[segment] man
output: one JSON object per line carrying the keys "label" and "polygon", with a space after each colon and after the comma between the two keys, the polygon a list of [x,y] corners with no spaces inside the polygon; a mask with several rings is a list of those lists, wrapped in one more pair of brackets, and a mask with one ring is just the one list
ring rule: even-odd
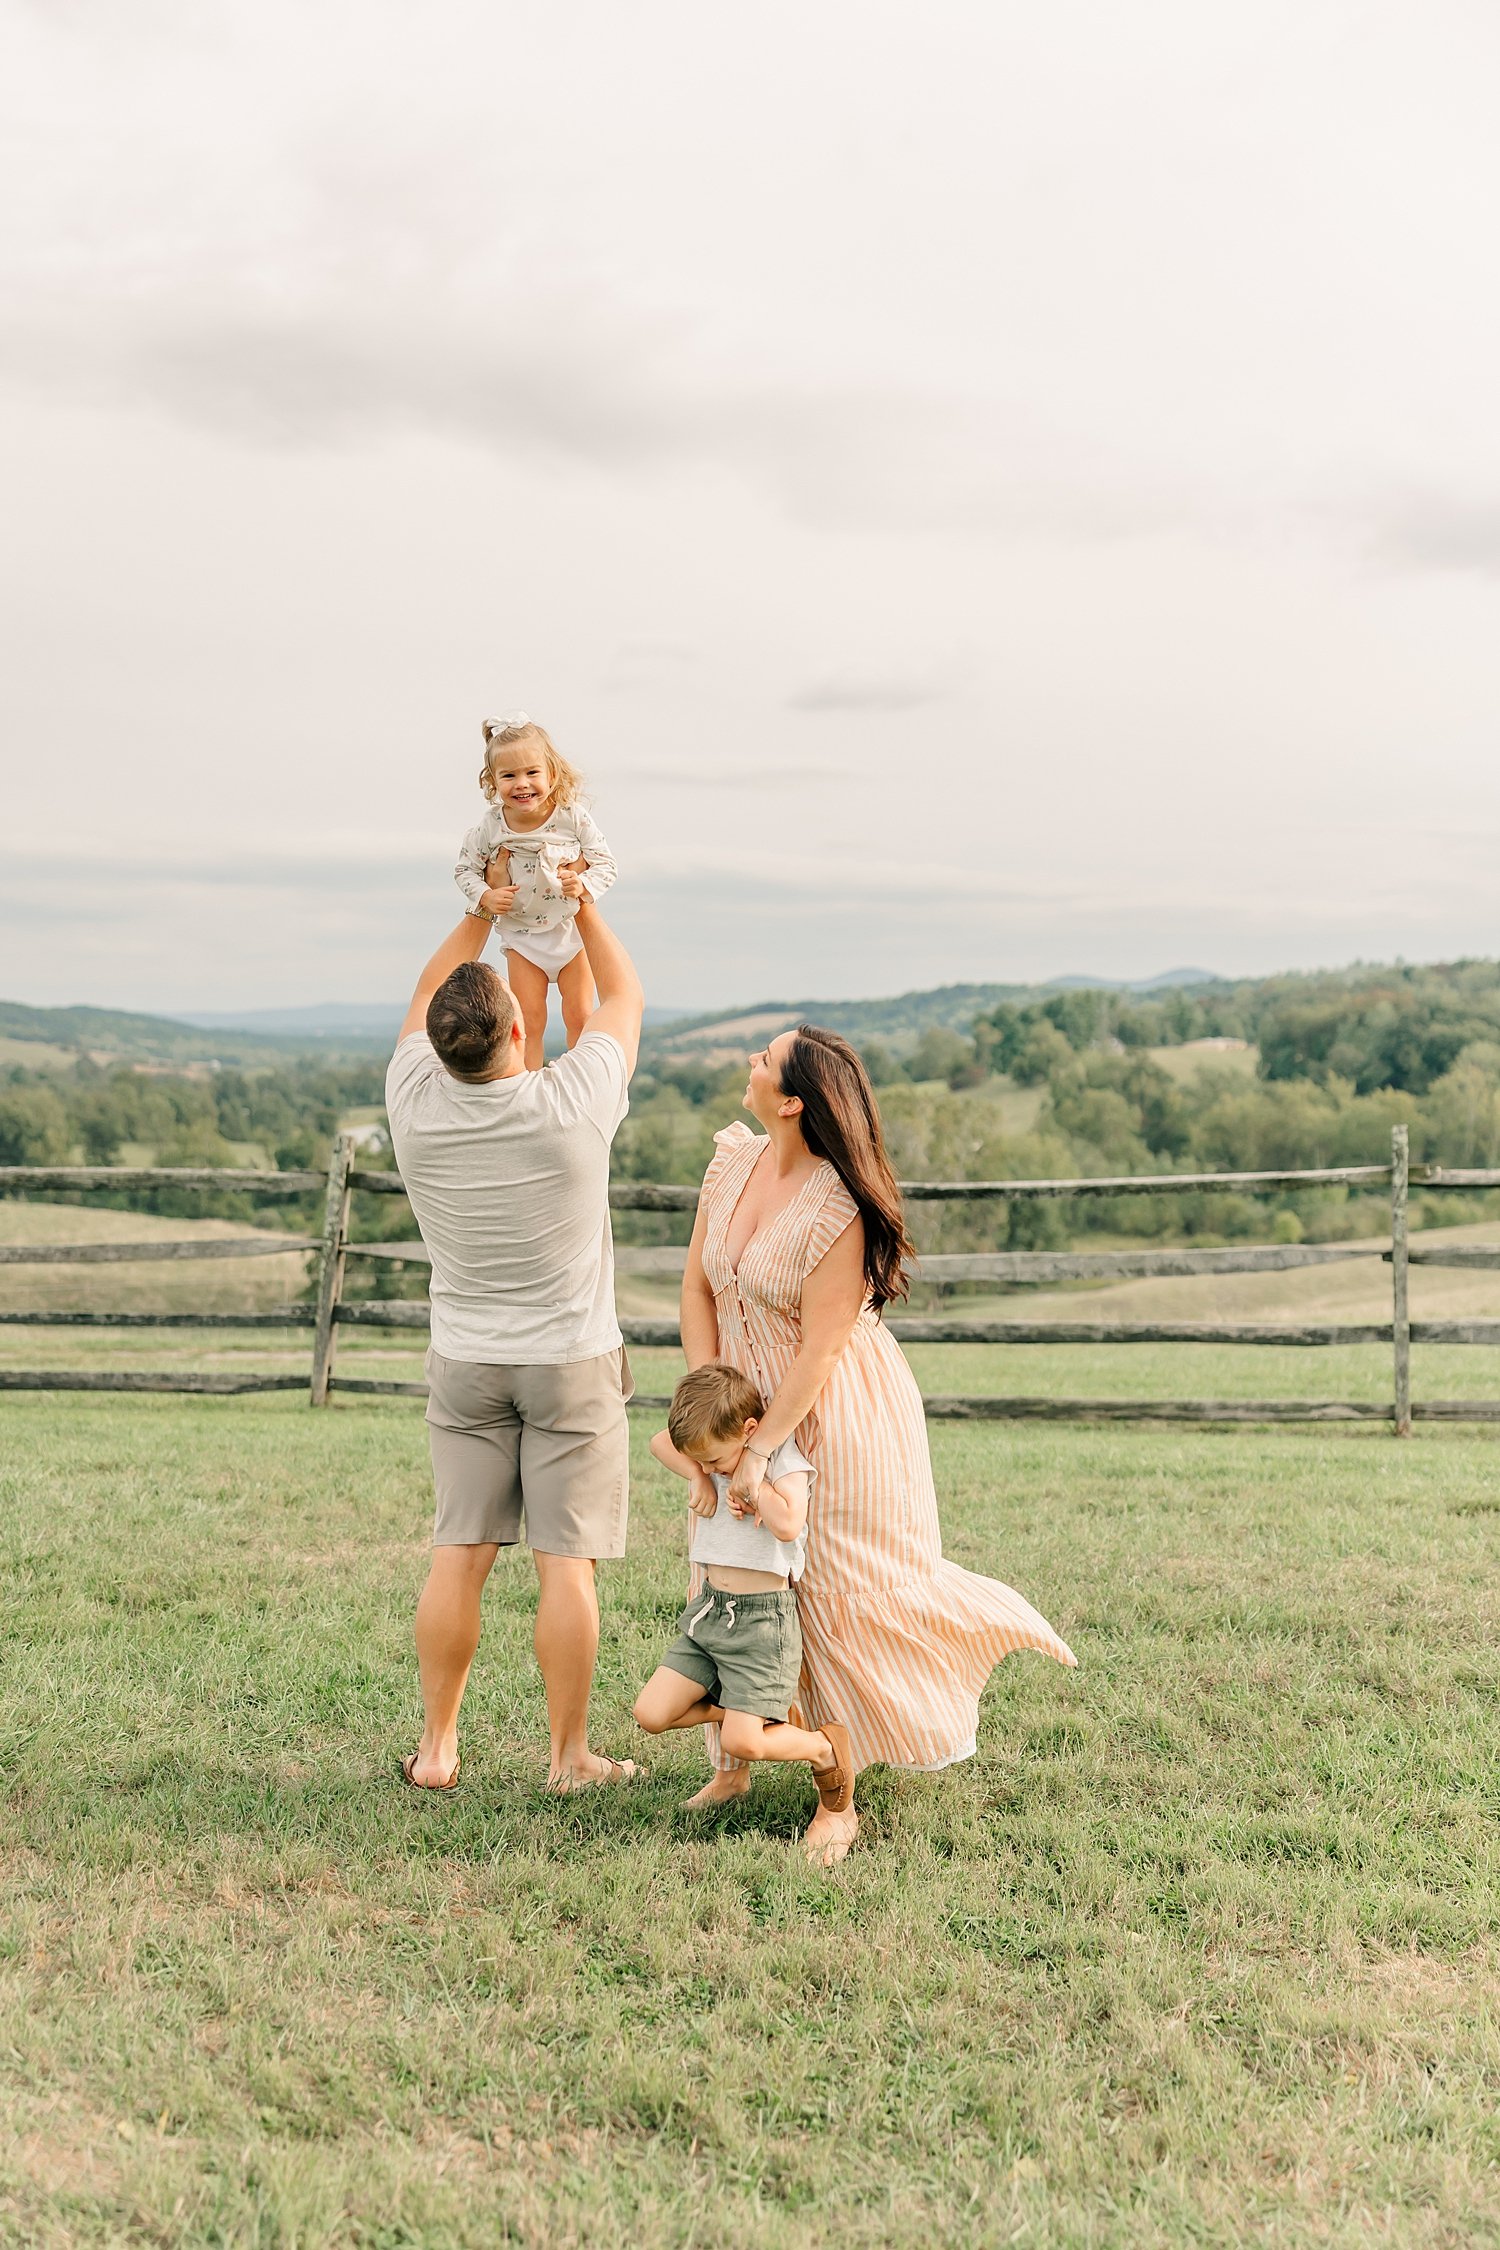
{"label": "man", "polygon": [[501,1546],[528,1542],[539,1582],[534,1644],[546,1691],[551,1747],[549,1785],[564,1793],[630,1777],[635,1766],[591,1751],[587,1714],[599,1637],[595,1562],[625,1553],[628,1498],[628,1372],[614,1306],[613,1252],[607,1198],[610,1144],[625,1114],[642,1021],[643,991],[630,956],[584,893],[576,922],[600,998],[572,1053],[541,1072],[525,1069],[526,1025],[509,984],[479,959],[492,924],[476,915],[463,920],[422,971],[386,1079],[393,1147],[432,1266],[428,1421],[436,1495],[433,1559],[415,1620],[425,1721],[421,1744],[401,1767],[411,1785],[444,1791],[458,1780],[458,1713],[480,1636],[481,1592]]}

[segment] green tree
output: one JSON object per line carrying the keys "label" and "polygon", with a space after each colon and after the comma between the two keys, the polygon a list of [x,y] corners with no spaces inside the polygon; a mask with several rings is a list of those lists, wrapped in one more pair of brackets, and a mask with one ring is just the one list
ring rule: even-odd
{"label": "green tree", "polygon": [[975,1056],[974,1041],[945,1027],[933,1025],[925,1029],[906,1062],[906,1073],[913,1083],[936,1081],[950,1083],[973,1068]]}
{"label": "green tree", "polygon": [[9,1165],[57,1165],[69,1162],[72,1140],[67,1111],[57,1092],[45,1084],[18,1084],[0,1089],[0,1162]]}

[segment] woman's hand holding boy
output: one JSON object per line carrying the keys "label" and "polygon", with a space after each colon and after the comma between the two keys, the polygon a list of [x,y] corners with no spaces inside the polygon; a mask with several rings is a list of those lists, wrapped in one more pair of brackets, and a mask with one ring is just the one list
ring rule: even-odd
{"label": "woman's hand holding boy", "polygon": [[754,1515],[757,1511],[759,1492],[766,1473],[766,1459],[746,1446],[730,1478],[727,1496],[731,1507],[738,1516]]}

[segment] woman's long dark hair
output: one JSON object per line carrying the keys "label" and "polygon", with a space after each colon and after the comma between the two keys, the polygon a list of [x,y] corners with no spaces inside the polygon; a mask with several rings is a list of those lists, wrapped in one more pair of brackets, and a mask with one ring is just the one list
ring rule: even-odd
{"label": "woman's long dark hair", "polygon": [[908,1288],[902,1261],[915,1253],[906,1228],[902,1198],[885,1149],[881,1121],[871,1082],[858,1052],[838,1033],[804,1023],[797,1027],[780,1072],[781,1091],[802,1101],[801,1128],[809,1150],[831,1163],[856,1204],[865,1227],[864,1263],[869,1299],[879,1313],[890,1301],[907,1298]]}

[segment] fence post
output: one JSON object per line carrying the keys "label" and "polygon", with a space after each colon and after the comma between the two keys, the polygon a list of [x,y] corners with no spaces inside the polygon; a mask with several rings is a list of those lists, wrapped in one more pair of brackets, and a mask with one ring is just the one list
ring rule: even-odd
{"label": "fence post", "polygon": [[354,1153],[353,1136],[341,1133],[335,1140],[328,1171],[314,1335],[309,1403],[313,1407],[326,1407],[336,1345],[335,1313],[342,1290],[350,1199],[349,1177]]}
{"label": "fence post", "polygon": [[1409,1129],[1404,1123],[1392,1128],[1391,1195],[1395,1435],[1405,1438],[1411,1434],[1410,1341],[1408,1286],[1408,1235]]}

